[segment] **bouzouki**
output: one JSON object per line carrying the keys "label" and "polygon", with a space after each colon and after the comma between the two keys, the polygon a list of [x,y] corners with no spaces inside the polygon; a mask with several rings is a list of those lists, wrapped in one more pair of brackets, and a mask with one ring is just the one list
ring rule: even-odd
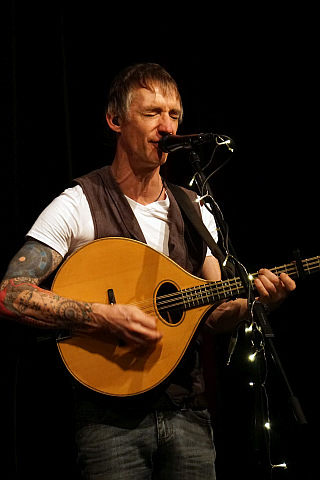
{"label": "bouzouki", "polygon": [[[67,368],[78,381],[94,391],[113,396],[132,396],[149,391],[167,379],[180,362],[198,329],[218,301],[242,296],[244,291],[241,281],[237,278],[213,282],[201,279],[187,272],[166,256],[141,242],[125,238],[111,237],[93,241],[76,251],[63,263],[54,280],[52,290],[59,295],[75,300],[88,302],[134,304],[157,319],[157,327],[164,337],[154,346],[128,346],[111,335],[102,339],[91,336],[71,336],[57,341],[59,352]],[[301,271],[306,275],[320,270],[320,256],[296,262],[272,269],[275,274],[287,273],[293,278],[298,277]],[[258,274],[250,276],[252,281]]]}

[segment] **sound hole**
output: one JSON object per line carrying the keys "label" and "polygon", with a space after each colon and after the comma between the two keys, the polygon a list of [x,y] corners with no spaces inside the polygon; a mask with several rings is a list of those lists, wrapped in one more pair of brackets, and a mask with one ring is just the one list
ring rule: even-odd
{"label": "sound hole", "polygon": [[174,325],[179,323],[183,317],[184,313],[182,297],[177,287],[173,283],[169,282],[164,282],[159,288],[156,295],[156,303],[157,309],[161,317],[166,323]]}

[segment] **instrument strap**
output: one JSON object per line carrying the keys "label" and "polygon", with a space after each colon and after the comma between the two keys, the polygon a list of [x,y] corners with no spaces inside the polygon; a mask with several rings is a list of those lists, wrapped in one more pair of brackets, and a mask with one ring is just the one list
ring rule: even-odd
{"label": "instrument strap", "polygon": [[166,181],[166,183],[174,196],[179,206],[188,218],[194,227],[211,251],[214,257],[218,259],[222,274],[226,278],[233,278],[235,274],[234,266],[228,259],[227,262],[224,266],[225,258],[220,248],[204,224],[200,216],[197,212],[189,196],[183,189],[178,186]]}

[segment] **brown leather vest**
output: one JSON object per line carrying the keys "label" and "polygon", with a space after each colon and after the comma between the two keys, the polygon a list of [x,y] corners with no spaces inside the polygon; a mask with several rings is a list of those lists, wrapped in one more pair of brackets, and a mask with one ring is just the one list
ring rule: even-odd
{"label": "brown leather vest", "polygon": [[[145,239],[138,222],[129,204],[119,186],[112,175],[111,168],[107,166],[92,172],[75,180],[76,182],[80,184],[88,200],[93,220],[96,239],[107,237],[122,237],[134,239],[146,243]],[[188,225],[188,221],[184,218],[176,201],[169,188],[167,188],[167,192],[170,202],[169,214],[168,218],[170,226],[169,241],[169,257],[186,270],[195,275],[200,275],[206,252],[206,246],[198,234]],[[195,192],[184,189],[193,201],[196,197]],[[200,216],[200,209],[197,203],[196,205],[199,214]]]}

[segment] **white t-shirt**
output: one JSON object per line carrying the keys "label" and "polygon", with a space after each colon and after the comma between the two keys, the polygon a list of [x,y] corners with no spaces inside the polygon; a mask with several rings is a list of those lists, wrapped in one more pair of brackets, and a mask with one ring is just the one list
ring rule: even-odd
{"label": "white t-shirt", "polygon": [[[74,187],[66,189],[63,193],[52,201],[40,215],[32,227],[27,234],[29,236],[44,243],[58,252],[64,257],[89,242],[94,240],[94,226],[88,202],[80,185]],[[146,240],[147,244],[168,256],[168,244],[169,232],[168,211],[170,203],[168,195],[165,200],[152,203],[146,206],[142,205],[127,197],[126,197],[138,221]],[[218,236],[215,220],[212,215],[204,206],[200,206],[203,221],[213,237],[217,242]],[[209,248],[206,255],[211,255]]]}

